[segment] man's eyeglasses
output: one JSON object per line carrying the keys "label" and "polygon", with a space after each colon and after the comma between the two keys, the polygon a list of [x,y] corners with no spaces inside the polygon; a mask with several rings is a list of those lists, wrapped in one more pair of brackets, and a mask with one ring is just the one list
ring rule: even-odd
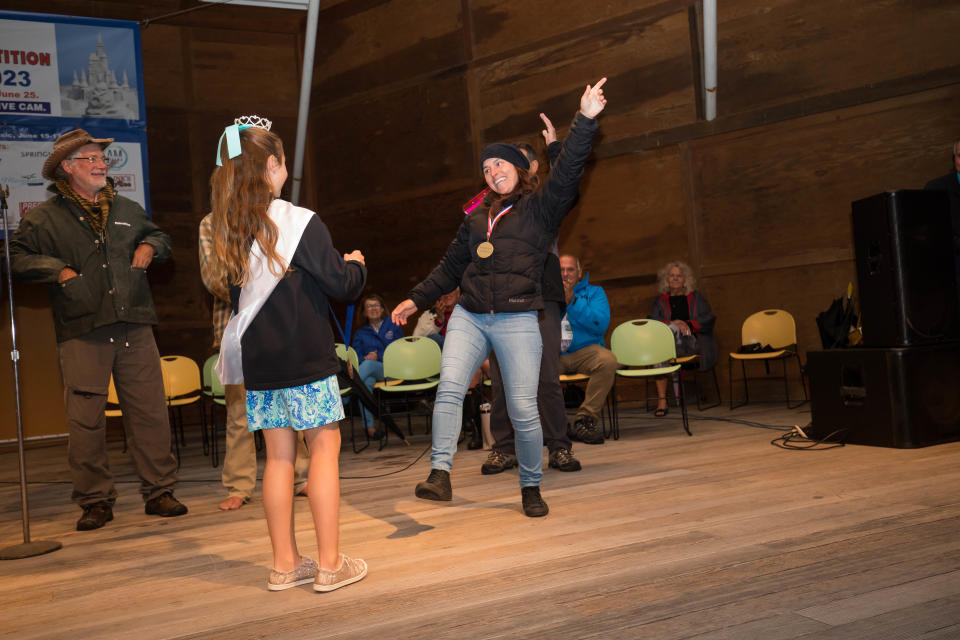
{"label": "man's eyeglasses", "polygon": [[89,164],[103,163],[108,168],[114,165],[114,161],[113,160],[103,155],[92,155],[88,156],[74,156],[67,159],[73,160],[85,160]]}

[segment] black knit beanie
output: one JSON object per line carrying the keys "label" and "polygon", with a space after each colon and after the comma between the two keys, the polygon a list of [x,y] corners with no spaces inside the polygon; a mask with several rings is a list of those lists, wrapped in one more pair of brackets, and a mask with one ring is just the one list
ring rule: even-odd
{"label": "black knit beanie", "polygon": [[492,158],[499,158],[507,161],[517,167],[529,170],[530,164],[526,156],[520,148],[512,144],[506,143],[493,143],[483,149],[480,160],[481,164],[486,160]]}

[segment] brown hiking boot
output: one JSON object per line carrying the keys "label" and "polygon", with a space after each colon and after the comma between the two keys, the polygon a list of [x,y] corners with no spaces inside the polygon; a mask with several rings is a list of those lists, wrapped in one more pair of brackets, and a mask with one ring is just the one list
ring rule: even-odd
{"label": "brown hiking boot", "polygon": [[547,515],[549,508],[541,496],[539,486],[532,486],[530,487],[521,487],[522,501],[522,506],[524,514],[529,517],[541,517]]}
{"label": "brown hiking boot", "polygon": [[450,475],[448,471],[437,469],[432,469],[426,481],[418,483],[415,489],[415,493],[416,497],[424,499],[440,501],[452,501],[452,490],[450,482]]}
{"label": "brown hiking boot", "polygon": [[581,470],[581,464],[578,459],[574,456],[571,450],[562,448],[550,452],[549,457],[549,467],[557,469],[564,472],[573,472]]}
{"label": "brown hiking boot", "polygon": [[485,475],[491,475],[503,472],[518,465],[518,460],[516,455],[506,453],[493,449],[488,456],[486,460],[481,467],[481,473]]}

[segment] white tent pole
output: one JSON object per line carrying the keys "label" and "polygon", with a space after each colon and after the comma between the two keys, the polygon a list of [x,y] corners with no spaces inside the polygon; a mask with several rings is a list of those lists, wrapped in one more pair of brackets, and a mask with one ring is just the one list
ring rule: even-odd
{"label": "white tent pole", "polygon": [[300,93],[294,161],[291,198],[292,204],[298,204],[303,172],[303,160],[313,74],[315,46],[319,9],[318,0],[309,0]]}
{"label": "white tent pole", "polygon": [[705,119],[710,122],[715,119],[717,114],[717,12],[716,0],[703,0],[703,35]]}

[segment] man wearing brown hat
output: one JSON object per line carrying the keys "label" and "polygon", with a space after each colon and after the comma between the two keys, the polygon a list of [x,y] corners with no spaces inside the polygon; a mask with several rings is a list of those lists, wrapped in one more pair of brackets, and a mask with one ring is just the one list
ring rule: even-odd
{"label": "man wearing brown hat", "polygon": [[107,457],[104,410],[111,372],[122,410],[129,448],[138,472],[147,515],[174,516],[185,514],[188,509],[173,496],[177,465],[171,451],[171,438],[158,351],[151,328],[157,321],[145,271],[153,259],[166,259],[170,254],[170,239],[153,224],[139,204],[115,193],[113,181],[106,176],[110,163],[104,152],[114,139],[96,139],[80,128],[59,136],[41,174],[51,182],[52,198],[26,213],[11,241],[12,273],[20,280],[47,284],[56,330],[70,440],[68,455],[73,481],[72,499],[84,509],[76,529],[95,530],[114,518],[112,508],[117,496]]}

